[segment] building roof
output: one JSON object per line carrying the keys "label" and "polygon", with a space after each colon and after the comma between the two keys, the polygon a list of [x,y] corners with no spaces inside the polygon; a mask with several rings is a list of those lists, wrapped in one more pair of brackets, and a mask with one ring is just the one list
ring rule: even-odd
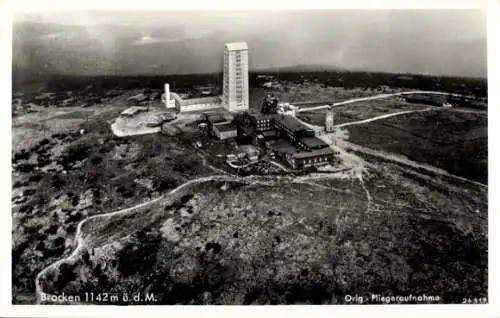
{"label": "building roof", "polygon": [[315,137],[305,137],[300,139],[300,141],[306,145],[308,147],[312,149],[315,149],[324,148],[328,146],[329,145],[320,139]]}
{"label": "building roof", "polygon": [[224,123],[220,124],[214,124],[213,127],[222,132],[231,131],[233,131],[237,129],[235,125],[231,123]]}
{"label": "building roof", "polygon": [[295,118],[292,116],[285,115],[281,116],[276,116],[275,119],[277,121],[284,125],[286,127],[293,132],[296,132],[305,130],[310,131],[311,129],[303,124]]}
{"label": "building roof", "polygon": [[252,118],[257,121],[260,120],[266,119],[270,119],[274,118],[273,114],[263,114],[259,112],[260,113],[248,113],[248,116]]}
{"label": "building roof", "polygon": [[236,42],[232,43],[228,43],[224,46],[230,51],[245,50],[248,50],[248,46],[246,42]]}
{"label": "building roof", "polygon": [[308,152],[299,152],[292,155],[295,159],[313,158],[318,156],[329,155],[333,155],[336,153],[329,147],[321,149]]}
{"label": "building roof", "polygon": [[182,99],[180,100],[181,106],[185,106],[197,104],[213,104],[211,103],[217,104],[221,102],[220,96],[210,96],[208,97],[193,98],[187,99]]}
{"label": "building roof", "polygon": [[206,117],[209,122],[213,124],[218,123],[226,122],[228,121],[223,115],[219,113],[214,113],[216,114],[206,114]]}

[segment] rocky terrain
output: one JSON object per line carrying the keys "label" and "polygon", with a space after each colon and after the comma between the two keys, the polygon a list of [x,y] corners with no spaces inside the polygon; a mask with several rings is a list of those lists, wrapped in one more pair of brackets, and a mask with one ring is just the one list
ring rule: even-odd
{"label": "rocky terrain", "polygon": [[82,288],[97,293],[123,294],[133,290],[145,295],[153,294],[158,304],[254,304],[345,303],[345,294],[356,294],[368,297],[372,294],[394,295],[421,294],[438,296],[444,303],[460,303],[464,297],[484,297],[487,284],[486,221],[487,208],[484,189],[464,190],[459,185],[433,181],[428,177],[386,164],[372,164],[364,182],[328,178],[312,181],[286,179],[255,178],[244,180],[230,179],[195,183],[150,205],[116,214],[94,218],[83,224],[79,251],[55,267],[47,270],[41,278],[41,290],[51,294],[79,294]]}

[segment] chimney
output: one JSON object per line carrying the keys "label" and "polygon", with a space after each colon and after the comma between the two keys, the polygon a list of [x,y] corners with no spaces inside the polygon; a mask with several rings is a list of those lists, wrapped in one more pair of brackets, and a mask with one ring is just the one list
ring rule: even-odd
{"label": "chimney", "polygon": [[169,84],[167,83],[164,84],[165,96],[165,103],[167,108],[169,107],[170,99],[170,95]]}

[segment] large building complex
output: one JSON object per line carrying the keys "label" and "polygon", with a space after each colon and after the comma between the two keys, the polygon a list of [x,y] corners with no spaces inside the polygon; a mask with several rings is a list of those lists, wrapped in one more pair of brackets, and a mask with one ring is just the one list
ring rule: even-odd
{"label": "large building complex", "polygon": [[244,111],[249,108],[249,96],[248,73],[248,45],[244,42],[227,43],[224,52],[223,86],[223,95],[222,102],[225,108],[233,112]]}
{"label": "large building complex", "polygon": [[[167,109],[174,108],[180,112],[220,109],[212,114],[204,113],[205,126],[211,134],[221,140],[237,138],[249,141],[268,150],[272,149],[275,153],[283,158],[295,169],[322,165],[334,162],[339,153],[322,140],[316,137],[317,131],[294,117],[296,107],[283,103],[279,103],[277,98],[271,95],[266,96],[260,111],[250,110],[249,104],[248,45],[244,42],[226,43],[224,51],[223,86],[222,96],[214,96],[215,86],[197,86],[198,95],[190,90],[184,94],[171,92],[169,84],[165,83],[162,101]],[[330,109],[325,118],[325,126],[327,131],[333,131],[333,113]],[[291,145],[273,147],[271,146],[282,139],[287,139]],[[235,118],[229,119],[224,114]],[[230,116],[227,112],[236,113]]]}
{"label": "large building complex", "polygon": [[327,143],[316,137],[315,131],[302,123],[292,116],[283,114],[265,114],[245,113],[237,116],[236,123],[241,133],[253,138],[254,143],[258,144],[267,143],[267,141],[282,137],[286,139],[296,147],[293,151],[288,150],[282,154],[288,163],[295,169],[299,169],[314,166],[318,166],[334,162],[335,158],[339,155],[339,152],[332,149]]}

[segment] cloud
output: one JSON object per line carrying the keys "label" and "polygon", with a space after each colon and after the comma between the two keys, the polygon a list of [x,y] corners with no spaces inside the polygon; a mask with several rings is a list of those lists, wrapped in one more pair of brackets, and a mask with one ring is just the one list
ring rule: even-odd
{"label": "cloud", "polygon": [[169,40],[165,39],[148,36],[143,36],[141,39],[136,41],[132,42],[132,45],[147,45],[149,44],[166,42]]}
{"label": "cloud", "polygon": [[132,42],[132,45],[147,45],[151,44],[160,43],[179,42],[187,40],[196,40],[201,39],[212,34],[212,31],[200,29],[186,28],[180,35],[177,31],[175,34],[167,34],[163,36],[144,35],[138,40]]}
{"label": "cloud", "polygon": [[[344,68],[377,71],[422,73],[428,72],[445,75],[478,76],[486,75],[486,18],[484,12],[472,10],[320,10],[284,12],[265,11],[251,12],[108,12],[77,14],[73,24],[65,24],[61,19],[70,21],[74,14],[32,16],[31,20],[37,22],[27,26],[14,28],[15,59],[24,59],[22,65],[43,64],[51,60],[55,66],[68,65],[64,70],[73,73],[102,72],[101,60],[112,61],[114,66],[108,71],[120,74],[133,74],[138,70],[146,70],[143,60],[161,65],[155,72],[165,74],[192,72],[219,71],[224,43],[235,41],[247,41],[250,49],[250,63],[251,67],[288,66],[299,64],[320,64]],[[82,71],[81,64],[73,61],[69,52],[79,52],[86,55],[86,65],[92,65]]]}

